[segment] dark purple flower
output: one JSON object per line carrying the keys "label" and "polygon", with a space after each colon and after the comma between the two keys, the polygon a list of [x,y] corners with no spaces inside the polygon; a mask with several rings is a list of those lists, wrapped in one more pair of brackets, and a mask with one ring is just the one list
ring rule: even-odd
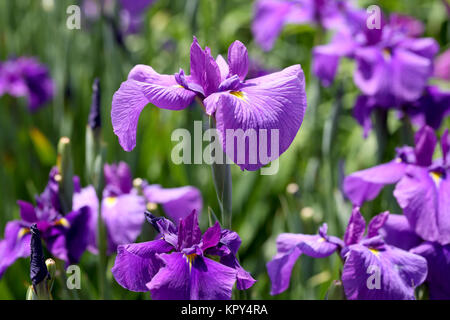
{"label": "dark purple flower", "polygon": [[[139,187],[142,191],[142,195],[133,185],[132,175],[129,166],[123,162],[116,164],[104,166],[105,185],[101,207],[101,213],[107,229],[108,245],[108,251],[111,253],[116,251],[118,245],[134,242],[140,234],[145,218],[143,214],[148,203],[161,204],[166,214],[175,220],[185,217],[194,210],[202,211],[202,198],[198,189],[190,186],[179,188],[165,189],[158,185],[149,185],[144,180]],[[74,209],[87,206],[91,209],[92,217],[90,222],[89,251],[97,253],[97,237],[99,201],[94,186],[89,186],[74,193],[73,204]]]}
{"label": "dark purple flower", "polygon": [[288,24],[309,24],[318,25],[325,29],[334,28],[339,28],[344,25],[346,12],[351,9],[351,5],[347,1],[335,0],[258,0],[255,5],[254,12],[254,17],[252,27],[252,31],[256,41],[263,49],[267,51],[271,49],[284,26]]}
{"label": "dark purple flower", "polygon": [[427,260],[428,268],[428,272],[426,282],[428,284],[430,299],[450,299],[450,281],[448,281],[448,271],[450,267],[450,245],[443,246],[435,242],[431,242],[425,241],[419,237],[411,227],[407,218],[403,215],[390,215],[385,224],[380,231],[386,243],[396,246],[415,254],[422,256]]}
{"label": "dark purple flower", "polygon": [[[144,107],[150,102],[161,109],[180,110],[189,106],[197,95],[203,102],[207,115],[215,117],[220,140],[229,157],[243,169],[255,170],[277,158],[290,146],[302,123],[306,107],[306,100],[304,74],[299,64],[275,73],[250,80],[245,80],[248,70],[248,54],[244,45],[239,40],[231,44],[228,51],[228,63],[220,56],[215,60],[212,56],[209,48],[203,50],[195,37],[191,47],[191,75],[187,76],[183,70],[174,76],[157,74],[150,66],[138,65],[131,70],[127,81],[123,82],[119,90],[114,94],[111,114],[113,127],[121,145],[126,151],[130,151],[136,146],[136,133],[139,116]],[[241,152],[235,152],[238,147],[234,142],[234,150],[227,147],[227,132],[247,131],[248,129],[255,130],[257,143],[249,147],[246,143]],[[279,140],[277,152],[270,142],[277,137],[272,138],[272,130],[277,130]],[[264,158],[256,150],[271,150],[271,154]],[[267,133],[265,137],[261,136],[261,131]]]}
{"label": "dark purple flower", "polygon": [[[279,294],[288,288],[292,269],[297,259],[303,254],[317,258],[326,257],[337,251],[342,258],[344,263],[342,275],[342,282],[347,299],[375,300],[380,299],[414,299],[414,290],[425,280],[427,273],[427,267],[426,260],[422,257],[386,244],[379,235],[379,231],[385,223],[389,215],[388,211],[382,213],[371,220],[367,228],[367,232],[365,236],[366,224],[357,206],[352,212],[343,240],[327,235],[327,225],[325,224],[320,228],[318,235],[289,234],[282,234],[278,236],[277,243],[278,254],[267,265],[272,284],[272,294]],[[371,286],[371,277],[374,271],[379,275],[379,285]]]}
{"label": "dark purple flower", "polygon": [[[239,264],[236,258],[236,254],[240,244],[240,238],[236,233],[228,230],[222,230],[218,222],[202,235],[198,225],[197,213],[194,211],[180,222],[178,228],[170,221],[164,218],[157,218],[147,212],[148,220],[160,234],[160,238],[153,241],[134,244],[120,245],[112,272],[114,277],[119,284],[128,290],[142,292],[150,291],[153,300],[207,300],[212,299],[223,300],[231,298],[232,288],[237,280],[237,289],[245,290],[252,286],[255,281]],[[213,256],[219,256],[219,262],[210,258]]]}
{"label": "dark purple flower", "polygon": [[28,101],[28,106],[31,111],[35,111],[53,98],[54,84],[46,67],[33,58],[23,57],[18,58],[9,60],[0,64],[0,96],[4,94],[8,94],[15,97],[26,97]]}
{"label": "dark purple flower", "polygon": [[49,181],[47,186],[42,194],[36,197],[36,206],[24,201],[17,201],[20,208],[21,220],[12,221],[7,224],[5,231],[5,239],[0,241],[0,278],[8,267],[15,262],[18,258],[30,256],[30,228],[35,223],[45,243],[47,248],[53,256],[70,264],[77,263],[88,245],[88,241],[90,214],[89,208],[84,206],[65,214],[62,212],[58,192],[58,168],[53,168],[50,173]]}

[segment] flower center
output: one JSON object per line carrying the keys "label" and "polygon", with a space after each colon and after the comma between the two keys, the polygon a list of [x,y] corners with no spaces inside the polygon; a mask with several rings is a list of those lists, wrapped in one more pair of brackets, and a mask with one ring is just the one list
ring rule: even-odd
{"label": "flower center", "polygon": [[437,186],[439,186],[440,182],[442,181],[443,175],[442,173],[434,171],[430,172],[430,175],[433,181],[436,185]]}
{"label": "flower center", "polygon": [[240,91],[230,91],[230,95],[231,94],[235,96],[240,99],[245,100],[246,97],[244,92]]}
{"label": "flower center", "polygon": [[68,220],[65,218],[61,218],[54,222],[55,227],[60,225],[66,228],[70,228],[70,224]]}
{"label": "flower center", "polygon": [[191,272],[192,266],[192,264],[195,259],[197,255],[197,254],[194,253],[194,254],[185,255],[187,261],[189,265],[189,272]]}
{"label": "flower center", "polygon": [[379,256],[379,250],[373,248],[369,248],[369,251],[373,253],[375,256]]}
{"label": "flower center", "polygon": [[106,206],[111,207],[112,207],[116,204],[117,200],[117,197],[107,197],[106,199],[105,197],[105,202]]}
{"label": "flower center", "polygon": [[22,228],[21,228],[18,233],[18,239],[20,239],[27,234],[30,233],[30,229],[28,228],[24,228],[26,227]]}

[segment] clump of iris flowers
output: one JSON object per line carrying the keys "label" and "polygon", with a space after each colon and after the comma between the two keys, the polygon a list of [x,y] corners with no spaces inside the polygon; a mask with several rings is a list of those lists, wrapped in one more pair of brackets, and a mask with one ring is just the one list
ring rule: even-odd
{"label": "clump of iris flowers", "polygon": [[52,99],[54,92],[54,84],[51,78],[47,67],[40,63],[35,58],[27,57],[17,57],[4,62],[0,62],[0,96],[7,94],[16,97],[26,97],[28,104],[29,111],[36,111]]}
{"label": "clump of iris flowers", "polygon": [[[148,206],[153,206],[157,204],[161,204],[166,214],[176,221],[185,217],[194,210],[201,212],[202,208],[202,197],[200,191],[194,187],[188,186],[177,188],[163,188],[158,185],[151,185],[140,179],[136,179],[134,185],[130,168],[125,162],[104,166],[105,187],[103,191],[103,198],[101,202],[101,214],[106,226],[108,243],[108,253],[116,252],[118,245],[134,242],[140,234],[145,218],[143,214]],[[89,244],[89,250],[94,253],[98,253],[97,239],[99,202],[94,186],[89,186],[82,188],[76,184],[73,200],[74,210],[87,206],[91,212]]]}
{"label": "clump of iris flowers", "polygon": [[209,299],[222,300],[231,299],[233,286],[237,282],[237,289],[245,290],[252,286],[255,281],[248,272],[241,267],[236,256],[241,243],[239,235],[232,231],[221,228],[218,222],[207,230],[203,235],[199,227],[197,214],[195,210],[189,215],[180,221],[177,228],[170,220],[160,217],[156,217],[148,212],[146,213],[147,219],[153,226],[159,234],[156,240],[148,242],[123,245],[118,246],[118,252],[112,272],[115,279],[123,287],[131,291],[144,292],[150,291],[153,300],[205,300]]}
{"label": "clump of iris flowers", "polygon": [[[290,234],[282,234],[278,236],[277,241],[278,254],[267,265],[268,271],[272,284],[272,294],[279,294],[288,288],[292,270],[295,263],[302,254],[316,258],[323,258],[329,256],[334,252],[338,252],[343,261],[343,267],[341,279],[347,299],[369,300],[380,299],[386,300],[415,299],[414,289],[425,281],[427,274],[427,262],[423,257],[387,244],[379,234],[380,228],[382,228],[389,216],[388,212],[381,213],[372,219],[367,228],[367,232],[365,236],[366,224],[360,212],[359,207],[354,207],[343,240],[327,235],[327,224],[322,225],[318,235]],[[379,279],[371,278],[378,275]]]}
{"label": "clump of iris flowers", "polygon": [[411,227],[419,236],[428,241],[437,242],[443,245],[450,244],[450,230],[449,226],[450,216],[450,145],[448,129],[445,131],[441,139],[441,145],[443,157],[433,160],[433,156],[437,142],[434,131],[429,127],[424,127],[415,135],[416,147],[412,148],[407,146],[397,149],[397,157],[390,162],[350,174],[345,178],[343,186],[345,195],[356,205],[361,205],[366,201],[374,199],[385,185],[396,184],[394,195],[408,220]]}
{"label": "clump of iris flowers", "polygon": [[51,170],[48,183],[43,193],[36,197],[36,206],[24,201],[17,201],[20,208],[21,220],[12,221],[8,223],[5,229],[5,238],[0,241],[0,278],[10,265],[11,265],[19,258],[30,257],[30,241],[31,237],[30,228],[35,223],[47,248],[53,256],[64,261],[69,264],[77,263],[87,247],[88,243],[90,212],[89,208],[85,206],[75,209],[70,212],[63,212],[60,201],[58,179],[61,178],[56,167]]}
{"label": "clump of iris flowers", "polygon": [[[179,110],[187,108],[197,96],[203,103],[207,115],[214,118],[221,142],[225,151],[235,163],[238,163],[242,170],[256,170],[279,157],[290,146],[302,123],[307,104],[306,99],[304,74],[300,65],[295,65],[278,72],[250,80],[245,80],[248,70],[249,63],[247,49],[241,42],[235,41],[229,46],[227,62],[221,55],[214,59],[209,48],[203,50],[194,36],[190,51],[190,75],[186,75],[182,69],[176,75],[160,75],[149,66],[139,65],[134,67],[113,97],[111,115],[114,132],[118,137],[121,145],[126,151],[131,151],[136,146],[136,133],[139,116],[144,107],[150,103],[162,109]],[[227,150],[226,131],[241,129],[245,131],[251,128],[257,132],[257,151],[264,147],[271,151],[272,129],[279,130],[278,153],[272,151],[264,161],[258,153],[256,161],[251,161],[256,152],[245,144],[245,161],[238,161],[237,150]],[[266,146],[262,146],[261,129],[266,131]]]}

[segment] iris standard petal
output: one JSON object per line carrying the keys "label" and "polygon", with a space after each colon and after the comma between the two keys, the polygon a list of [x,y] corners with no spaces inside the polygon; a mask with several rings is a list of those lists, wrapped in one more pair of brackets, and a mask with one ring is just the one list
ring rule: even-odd
{"label": "iris standard petal", "polygon": [[28,223],[33,223],[37,221],[37,218],[35,210],[33,205],[27,202],[18,199],[17,203],[19,206],[20,215],[22,220]]}
{"label": "iris standard petal", "polygon": [[236,270],[209,259],[201,256],[189,257],[177,252],[177,253],[159,255],[165,265],[160,270],[147,285],[151,293],[152,299],[159,300],[230,300],[233,286],[236,281]]}
{"label": "iris standard petal", "polygon": [[183,249],[192,247],[197,244],[200,244],[202,233],[199,227],[198,220],[198,216],[195,210],[187,216],[187,217],[180,221],[178,229],[178,250],[180,251]]}
{"label": "iris standard petal", "polygon": [[416,161],[417,165],[426,167],[431,165],[434,151],[437,143],[437,139],[433,129],[427,126],[426,125],[415,134],[415,151]]}
{"label": "iris standard petal", "polygon": [[239,41],[235,41],[229,46],[228,53],[228,60],[230,72],[233,75],[238,75],[241,81],[244,81],[246,76],[248,72],[249,63],[248,54],[247,50],[243,43]]}
{"label": "iris standard petal", "polygon": [[153,241],[133,244],[119,245],[117,251],[117,256],[115,260],[115,263],[111,271],[116,281],[123,287],[129,290],[139,292],[144,292],[148,291],[146,284],[151,281],[154,275],[158,272],[162,265],[162,263],[160,259],[155,256],[157,254],[170,252],[174,247],[162,239]]}
{"label": "iris standard petal", "polygon": [[360,241],[361,241],[364,235],[366,225],[365,220],[362,216],[359,207],[355,207],[352,211],[349,222],[344,235],[344,242],[346,246],[358,243]]}
{"label": "iris standard petal", "polygon": [[128,80],[122,83],[119,89],[113,96],[111,113],[112,125],[115,133],[118,137],[121,145],[126,151],[130,151],[136,146],[136,134],[139,116],[144,107],[148,104],[151,103],[160,108],[174,110],[178,110],[183,109],[189,106],[195,97],[195,93],[184,88],[177,83],[174,76],[162,75],[158,74],[150,66],[137,65],[130,73]]}
{"label": "iris standard petal", "polygon": [[214,113],[220,140],[224,149],[230,158],[244,170],[256,170],[279,157],[289,147],[296,135],[302,123],[307,104],[306,100],[304,76],[301,66],[297,65],[275,74],[247,81],[245,86],[239,91],[232,91],[213,94],[204,101],[208,116]]}

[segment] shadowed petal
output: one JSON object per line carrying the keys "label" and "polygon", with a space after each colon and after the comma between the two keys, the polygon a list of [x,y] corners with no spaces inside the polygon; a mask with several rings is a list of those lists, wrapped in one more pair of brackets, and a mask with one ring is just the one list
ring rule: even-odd
{"label": "shadowed petal", "polygon": [[178,229],[178,250],[181,250],[185,248],[189,248],[196,244],[200,244],[202,233],[199,227],[198,220],[198,216],[196,211],[192,211],[186,218],[180,221]]}
{"label": "shadowed petal", "polygon": [[157,254],[170,252],[173,248],[170,244],[163,240],[157,240],[148,242],[132,244],[120,245],[118,246],[117,255],[114,266],[111,271],[116,281],[123,287],[129,290],[139,292],[144,292],[148,291],[147,284],[159,270],[162,265],[162,263],[160,259],[155,256]]}
{"label": "shadowed petal", "polygon": [[171,254],[161,254],[160,257],[165,264],[147,285],[151,292],[152,299],[159,300],[230,300],[233,286],[236,281],[236,271],[233,269],[212,260],[198,256],[191,260],[181,253],[173,253]]}
{"label": "shadowed petal", "polygon": [[414,247],[418,245],[423,241],[414,231],[410,226],[406,216],[402,215],[394,214],[390,214],[387,220],[383,226],[380,230],[380,234],[383,238],[386,243],[388,244],[404,250],[409,250]]}

